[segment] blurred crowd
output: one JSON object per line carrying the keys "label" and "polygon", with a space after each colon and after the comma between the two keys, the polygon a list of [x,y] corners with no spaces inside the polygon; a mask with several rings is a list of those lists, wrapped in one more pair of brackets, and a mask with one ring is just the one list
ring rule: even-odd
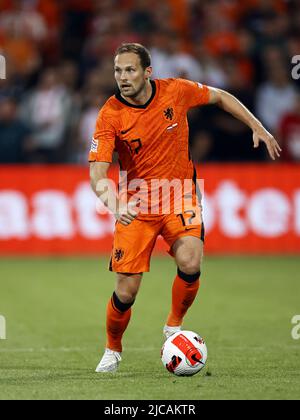
{"label": "blurred crowd", "polygon": [[[149,48],[152,58],[155,78],[182,77],[227,90],[239,98],[281,142],[284,151],[281,160],[300,162],[300,104],[299,81],[292,79],[292,57],[300,54],[300,0],[168,0],[0,0],[0,54],[7,58],[6,80],[0,80],[0,162],[53,163],[87,163],[87,156],[99,109],[116,88],[113,71],[113,56],[116,49],[122,42],[140,42]],[[191,149],[195,162],[222,161],[263,161],[268,159],[264,147],[253,151],[251,130],[218,108],[209,106],[191,111],[189,116]]]}

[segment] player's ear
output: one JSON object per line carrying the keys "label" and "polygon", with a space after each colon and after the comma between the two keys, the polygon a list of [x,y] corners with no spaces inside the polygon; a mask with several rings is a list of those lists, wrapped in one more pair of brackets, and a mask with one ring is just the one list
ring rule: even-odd
{"label": "player's ear", "polygon": [[153,68],[151,67],[147,67],[145,70],[145,79],[150,79],[152,75],[153,71]]}

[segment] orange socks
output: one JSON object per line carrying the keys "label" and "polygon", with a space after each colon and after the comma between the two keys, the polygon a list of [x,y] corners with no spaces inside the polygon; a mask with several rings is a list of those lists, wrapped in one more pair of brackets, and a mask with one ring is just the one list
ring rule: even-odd
{"label": "orange socks", "polygon": [[178,274],[175,279],[173,286],[172,293],[172,308],[167,320],[166,325],[171,326],[181,326],[185,315],[195,299],[200,285],[200,272],[193,275],[188,275],[181,272],[178,268]]}
{"label": "orange socks", "polygon": [[113,351],[122,352],[122,337],[129,323],[131,316],[131,307],[134,302],[129,304],[125,304],[120,301],[115,292],[107,305],[107,315],[106,322],[107,340],[106,347]]}
{"label": "orange socks", "polygon": [[[178,274],[175,279],[172,291],[172,308],[166,323],[169,326],[181,326],[183,319],[196,297],[200,284],[200,272],[193,275],[188,275],[181,272],[178,268]],[[107,305],[107,319],[106,323],[107,337],[106,347],[113,351],[122,352],[122,338],[131,318],[131,307],[134,303],[125,304],[121,302],[115,292]]]}

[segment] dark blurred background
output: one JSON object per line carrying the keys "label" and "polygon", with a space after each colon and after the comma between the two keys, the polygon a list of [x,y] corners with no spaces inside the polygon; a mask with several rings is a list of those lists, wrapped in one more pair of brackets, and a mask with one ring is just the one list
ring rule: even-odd
{"label": "dark blurred background", "polygon": [[[113,54],[121,42],[141,42],[151,50],[155,78],[182,77],[224,89],[234,94],[256,114],[283,146],[282,161],[300,162],[300,96],[297,81],[292,79],[292,57],[300,54],[300,2],[295,0],[150,0],[20,0],[0,0],[0,53],[7,59],[7,80],[0,80],[0,163],[87,163],[87,157],[98,111],[108,97],[116,92],[113,74]],[[268,161],[265,149],[253,150],[251,131],[241,123],[214,107],[204,107],[190,112],[191,148],[195,162],[226,161]]]}

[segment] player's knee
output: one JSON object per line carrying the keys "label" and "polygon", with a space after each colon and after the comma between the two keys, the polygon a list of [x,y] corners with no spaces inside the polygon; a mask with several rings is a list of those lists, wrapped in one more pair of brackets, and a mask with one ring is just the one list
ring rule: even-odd
{"label": "player's knee", "polygon": [[128,310],[134,304],[135,300],[136,294],[129,293],[123,292],[114,292],[113,297],[114,304],[116,308],[122,312],[124,312]]}
{"label": "player's knee", "polygon": [[119,272],[117,279],[117,283],[115,292],[118,297],[123,304],[128,304],[133,303],[135,299],[139,289],[142,276],[143,275],[128,275],[120,274]]}
{"label": "player's knee", "polygon": [[127,288],[121,287],[117,287],[115,292],[120,301],[125,304],[129,304],[134,302],[136,298],[136,296],[138,292],[138,288],[132,287],[125,287]]}
{"label": "player's knee", "polygon": [[187,254],[183,256],[177,261],[177,262],[179,270],[184,273],[191,275],[196,273],[200,271],[201,267],[200,268],[201,263],[200,259],[196,256]]}

